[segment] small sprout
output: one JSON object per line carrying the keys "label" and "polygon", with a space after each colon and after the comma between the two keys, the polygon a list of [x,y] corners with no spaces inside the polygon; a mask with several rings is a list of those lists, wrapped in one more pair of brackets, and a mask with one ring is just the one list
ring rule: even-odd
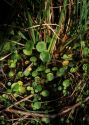
{"label": "small sprout", "polygon": [[23,85],[23,82],[21,81],[16,82],[21,86]]}
{"label": "small sprout", "polygon": [[20,53],[19,55],[17,51],[15,51],[13,55],[13,58],[17,60],[20,60],[21,58]]}
{"label": "small sprout", "polygon": [[34,90],[33,87],[29,86],[27,86],[27,90],[29,91],[33,91]]}
{"label": "small sprout", "polygon": [[85,46],[85,41],[81,41],[81,48],[84,48]]}
{"label": "small sprout", "polygon": [[19,86],[19,93],[24,94],[26,91],[25,87],[21,86]]}
{"label": "small sprout", "polygon": [[67,79],[63,81],[63,85],[64,89],[66,89],[70,86],[71,82],[69,79]]}
{"label": "small sprout", "polygon": [[11,42],[6,42],[4,45],[3,49],[5,52],[10,50],[11,48]]}
{"label": "small sprout", "polygon": [[49,92],[47,90],[43,90],[41,93],[42,96],[45,97],[49,96]]}
{"label": "small sprout", "polygon": [[35,77],[35,82],[38,83],[42,82],[41,81],[41,78],[38,76]]}
{"label": "small sprout", "polygon": [[18,92],[19,90],[19,86],[21,86],[17,83],[13,83],[11,86],[11,90],[14,92]]}
{"label": "small sprout", "polygon": [[40,53],[40,59],[44,62],[49,62],[51,59],[51,57],[48,51],[44,51]]}
{"label": "small sprout", "polygon": [[33,77],[35,77],[39,74],[38,73],[37,71],[33,71],[32,74]]}
{"label": "small sprout", "polygon": [[72,54],[66,55],[68,54],[64,54],[62,58],[62,59],[67,60],[71,60],[72,58]]}
{"label": "small sprout", "polygon": [[79,67],[72,67],[70,70],[71,73],[73,73],[77,72],[78,68]]}
{"label": "small sprout", "polygon": [[41,108],[41,102],[35,102],[31,104],[31,105],[33,109],[33,110],[37,110]]}
{"label": "small sprout", "polygon": [[22,71],[19,71],[17,74],[17,78],[19,78],[23,77],[23,75]]}
{"label": "small sprout", "polygon": [[51,71],[50,68],[47,68],[45,71],[45,73],[49,73]]}
{"label": "small sprout", "polygon": [[41,65],[37,67],[36,71],[40,72],[45,70],[45,67],[42,65]]}
{"label": "small sprout", "polygon": [[46,117],[44,117],[40,120],[43,120],[41,121],[47,124],[51,123],[50,122],[50,119]]}
{"label": "small sprout", "polygon": [[16,62],[18,61],[14,60],[9,60],[8,62],[9,68],[15,68],[16,66]]}
{"label": "small sprout", "polygon": [[37,51],[40,52],[44,52],[42,51],[46,50],[46,44],[43,40],[42,42],[38,42],[36,46]]}
{"label": "small sprout", "polygon": [[41,91],[42,91],[42,86],[41,85],[37,85],[35,89],[36,94],[37,93]]}
{"label": "small sprout", "polygon": [[48,81],[52,81],[54,78],[54,77],[53,73],[48,73],[47,75],[47,79]]}
{"label": "small sprout", "polygon": [[22,81],[18,81],[18,82],[12,84],[11,87],[12,92],[21,93],[25,93],[26,91],[25,87],[23,86],[23,82]]}
{"label": "small sprout", "polygon": [[88,72],[89,70],[89,64],[83,64],[83,67],[82,67],[84,71],[84,72]]}
{"label": "small sprout", "polygon": [[12,71],[10,71],[8,75],[9,75],[10,79],[12,77],[14,77],[15,73]]}
{"label": "small sprout", "polygon": [[66,70],[66,68],[62,67],[64,68],[60,68],[57,72],[57,76],[59,76],[59,77],[64,75]]}
{"label": "small sprout", "polygon": [[31,62],[35,63],[37,60],[38,59],[34,56],[33,55],[30,59]]}

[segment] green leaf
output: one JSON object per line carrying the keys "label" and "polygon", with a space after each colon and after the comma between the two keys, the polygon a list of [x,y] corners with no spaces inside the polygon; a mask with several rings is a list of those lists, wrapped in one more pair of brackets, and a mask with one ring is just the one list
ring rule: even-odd
{"label": "green leaf", "polygon": [[82,67],[85,72],[89,72],[89,64],[83,64],[83,67]]}
{"label": "green leaf", "polygon": [[33,104],[32,102],[32,106],[33,110],[37,110],[41,108],[41,102],[34,102]]}
{"label": "green leaf", "polygon": [[67,79],[63,81],[63,85],[64,89],[66,89],[70,86],[71,82],[69,79]]}
{"label": "green leaf", "polygon": [[37,67],[36,71],[40,72],[45,70],[45,66],[43,65],[41,65]]}
{"label": "green leaf", "polygon": [[84,48],[85,46],[85,41],[81,41],[81,48]]}
{"label": "green leaf", "polygon": [[87,47],[85,47],[82,51],[82,52],[84,56],[88,56],[89,52],[89,48]]}
{"label": "green leaf", "polygon": [[11,86],[12,91],[15,92],[19,92],[19,87],[21,86],[17,83],[13,83]]}
{"label": "green leaf", "polygon": [[41,85],[37,85],[35,89],[35,92],[39,92],[42,91],[42,86]]}
{"label": "green leaf", "polygon": [[48,73],[47,75],[47,79],[48,81],[52,81],[54,78],[54,77],[53,73]]}
{"label": "green leaf", "polygon": [[23,95],[26,91],[25,87],[21,86],[19,86],[19,93],[23,93]]}
{"label": "green leaf", "polygon": [[34,56],[33,55],[30,59],[31,63],[32,61],[33,63],[37,61],[37,58]]}
{"label": "green leaf", "polygon": [[43,117],[42,119],[42,123],[43,122],[47,124],[50,123],[50,119],[46,117]]}
{"label": "green leaf", "polygon": [[57,76],[63,76],[65,74],[66,68],[60,68],[57,72]]}
{"label": "green leaf", "polygon": [[9,69],[10,68],[15,68],[16,66],[16,62],[18,61],[14,60],[8,60]]}
{"label": "green leaf", "polygon": [[28,56],[29,56],[33,53],[32,52],[31,50],[23,49],[23,53]]}
{"label": "green leaf", "polygon": [[38,76],[35,77],[35,82],[37,83],[41,83],[41,78]]}
{"label": "green leaf", "polygon": [[27,86],[27,90],[29,91],[33,91],[34,90],[33,87],[29,86]]}
{"label": "green leaf", "polygon": [[51,59],[50,55],[48,51],[42,51],[44,52],[40,53],[40,59],[44,62],[49,62]]}
{"label": "green leaf", "polygon": [[14,76],[15,73],[12,71],[10,71],[8,75],[9,75],[10,78]]}
{"label": "green leaf", "polygon": [[39,74],[38,73],[37,71],[33,71],[32,74],[33,77],[35,77]]}
{"label": "green leaf", "polygon": [[36,46],[36,48],[38,52],[42,52],[46,50],[46,44],[43,40],[42,42],[38,42]]}
{"label": "green leaf", "polygon": [[71,73],[73,73],[77,72],[78,68],[79,67],[72,67],[70,70]]}
{"label": "green leaf", "polygon": [[47,68],[45,71],[45,73],[49,73],[51,71],[50,68]]}
{"label": "green leaf", "polygon": [[32,51],[33,47],[34,47],[34,43],[32,41],[28,41],[27,43],[26,41],[25,48],[26,50],[31,51]]}
{"label": "green leaf", "polygon": [[62,58],[62,59],[67,60],[71,60],[72,58],[72,54],[66,55],[68,54],[64,54]]}
{"label": "green leaf", "polygon": [[18,72],[16,77],[19,78],[23,77],[23,75],[22,71],[20,71]]}
{"label": "green leaf", "polygon": [[11,88],[12,92],[23,93],[25,93],[26,92],[25,87],[21,86],[23,85],[22,81],[18,81],[17,83],[13,83],[11,86]]}
{"label": "green leaf", "polygon": [[41,94],[43,97],[47,97],[49,94],[50,93],[46,90],[43,90],[41,93]]}
{"label": "green leaf", "polygon": [[4,45],[3,49],[5,52],[10,50],[11,46],[11,43],[10,42],[6,42]]}

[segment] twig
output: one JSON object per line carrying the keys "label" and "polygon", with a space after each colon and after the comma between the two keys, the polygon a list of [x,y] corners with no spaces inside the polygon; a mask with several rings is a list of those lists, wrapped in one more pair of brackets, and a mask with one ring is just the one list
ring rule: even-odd
{"label": "twig", "polygon": [[2,61],[11,55],[13,53],[10,53],[6,55],[5,56],[0,58],[0,61]]}
{"label": "twig", "polygon": [[38,117],[44,117],[55,118],[55,117],[63,115],[67,113],[72,110],[73,110],[78,107],[83,103],[87,103],[85,102],[89,101],[89,96],[85,98],[85,100],[78,103],[70,107],[69,107],[66,109],[62,111],[61,111],[57,114],[52,114],[52,115],[40,113],[28,112],[23,111],[14,109],[10,108],[12,109],[8,108],[4,111],[6,111],[11,113],[18,114],[27,116]]}
{"label": "twig", "polygon": [[27,100],[32,97],[34,96],[32,95],[30,95],[26,97],[15,103],[8,107],[6,110],[12,108],[14,106],[18,105],[18,104]]}

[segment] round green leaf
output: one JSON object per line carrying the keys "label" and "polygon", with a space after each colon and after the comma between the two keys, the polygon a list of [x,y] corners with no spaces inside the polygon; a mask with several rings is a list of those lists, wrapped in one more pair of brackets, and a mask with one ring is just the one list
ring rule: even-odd
{"label": "round green leaf", "polygon": [[52,81],[54,78],[54,77],[53,73],[48,73],[47,75],[47,79],[48,81]]}
{"label": "round green leaf", "polygon": [[37,51],[40,52],[44,52],[42,51],[46,50],[46,43],[42,41],[43,42],[38,42],[36,46]]}
{"label": "round green leaf", "polygon": [[63,85],[65,89],[69,87],[71,83],[72,82],[68,79],[67,79],[63,81]]}
{"label": "round green leaf", "polygon": [[23,53],[28,56],[32,54],[32,51],[31,50],[23,49]]}
{"label": "round green leaf", "polygon": [[39,92],[42,91],[42,86],[41,85],[37,85],[35,89],[35,92]]}
{"label": "round green leaf", "polygon": [[34,102],[33,104],[32,102],[32,106],[33,110],[37,110],[41,108],[41,102]]}
{"label": "round green leaf", "polygon": [[19,86],[19,93],[25,93],[26,91],[25,87],[21,86]]}
{"label": "round green leaf", "polygon": [[33,77],[35,77],[39,74],[38,73],[37,71],[33,71],[32,74]]}
{"label": "round green leaf", "polygon": [[10,78],[14,76],[14,72],[12,71],[10,71],[8,75],[9,75]]}
{"label": "round green leaf", "polygon": [[42,51],[44,52],[40,53],[40,59],[44,62],[49,62],[51,58],[49,52],[47,51]]}
{"label": "round green leaf", "polygon": [[27,90],[29,91],[33,91],[34,90],[33,87],[29,86],[27,86]]}
{"label": "round green leaf", "polygon": [[49,73],[51,71],[50,68],[46,68],[48,69],[45,69],[45,73]]}
{"label": "round green leaf", "polygon": [[46,90],[43,90],[41,93],[41,94],[43,97],[47,97],[49,94],[50,93]]}
{"label": "round green leaf", "polygon": [[78,68],[76,67],[72,67],[70,70],[71,74],[72,73],[78,72],[77,71]]}
{"label": "round green leaf", "polygon": [[37,60],[38,59],[34,56],[33,55],[30,59],[31,62],[36,62]]}
{"label": "round green leaf", "polygon": [[9,60],[8,62],[9,68],[15,68],[16,66],[16,62],[18,61],[14,60]]}
{"label": "round green leaf", "polygon": [[43,117],[42,119],[42,123],[43,122],[47,124],[50,123],[50,119],[46,117]]}
{"label": "round green leaf", "polygon": [[12,91],[15,92],[19,92],[19,87],[21,86],[17,83],[13,83],[11,86]]}
{"label": "round green leaf", "polygon": [[41,65],[37,67],[36,71],[40,72],[45,70],[45,69],[44,65]]}

